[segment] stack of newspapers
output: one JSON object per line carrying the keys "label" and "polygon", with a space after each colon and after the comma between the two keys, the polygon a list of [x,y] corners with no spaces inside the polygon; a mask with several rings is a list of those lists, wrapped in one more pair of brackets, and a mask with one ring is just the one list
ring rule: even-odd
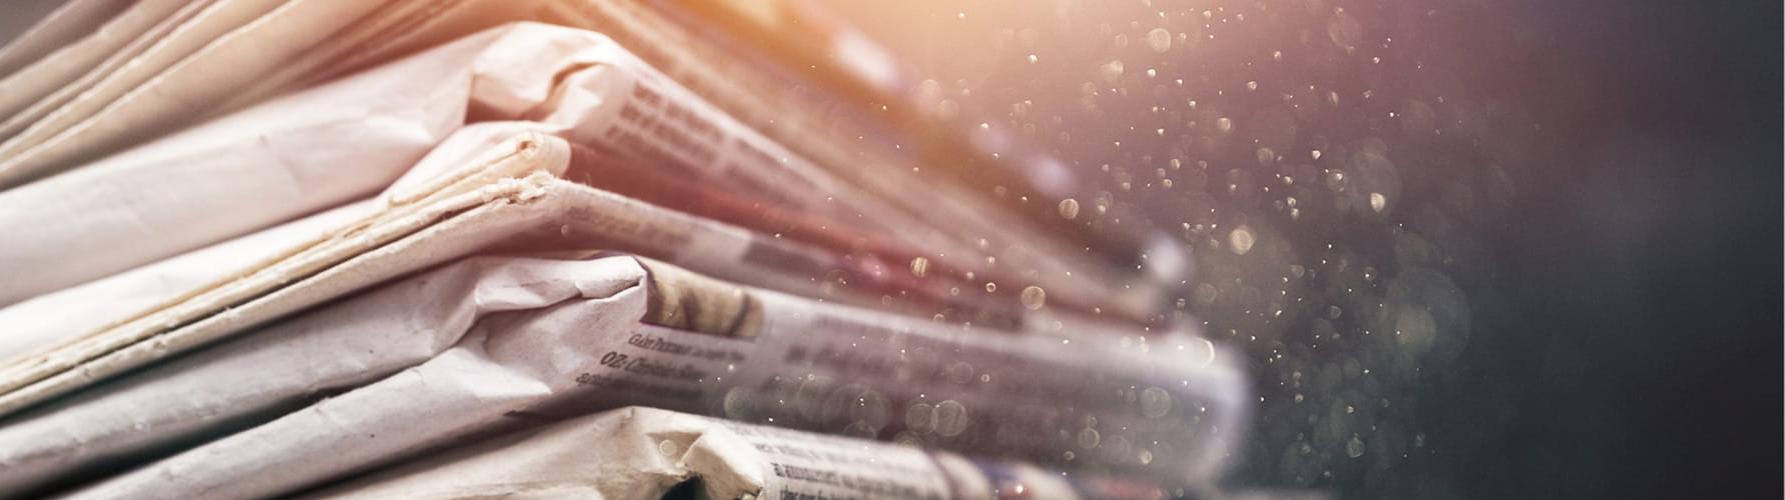
{"label": "stack of newspapers", "polygon": [[68,0],[0,49],[0,360],[0,496],[97,498],[414,497],[745,498],[1156,498],[1211,495],[1223,464],[1243,438],[1248,389],[1235,365],[1197,330],[1175,299],[1189,266],[1183,251],[1107,204],[1060,162],[1024,149],[999,129],[930,112],[883,50],[805,3],[626,0]]}

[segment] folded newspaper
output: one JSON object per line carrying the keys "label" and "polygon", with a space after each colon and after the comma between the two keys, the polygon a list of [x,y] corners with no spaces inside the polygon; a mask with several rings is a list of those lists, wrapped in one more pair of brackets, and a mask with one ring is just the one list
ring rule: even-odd
{"label": "folded newspaper", "polygon": [[97,484],[88,493],[106,497],[134,492],[164,492],[166,496],[255,497],[285,493],[500,430],[631,403],[861,437],[899,439],[921,445],[1154,477],[1208,478],[1238,426],[1242,401],[1231,372],[1194,338],[1160,339],[1158,348],[1121,344],[1096,332],[1002,334],[823,302],[719,281],[628,255],[586,258],[478,257],[412,276],[15,416],[0,431],[0,478],[17,486],[110,467],[121,457],[152,455],[176,442],[210,441]]}
{"label": "folded newspaper", "polygon": [[[0,230],[11,235],[0,256],[0,496],[231,498],[292,495],[653,497],[673,493],[739,498],[975,498],[1010,495],[1150,498],[1209,494],[1245,429],[1247,386],[1230,359],[1169,312],[1166,297],[1183,270],[1164,249],[1142,256],[1158,266],[1118,265],[1083,250],[1110,228],[1067,235],[946,178],[917,176],[928,159],[846,139],[849,125],[775,84],[788,76],[736,64],[665,4],[582,1],[71,0],[0,50]],[[1153,241],[1139,233],[1111,244]]]}

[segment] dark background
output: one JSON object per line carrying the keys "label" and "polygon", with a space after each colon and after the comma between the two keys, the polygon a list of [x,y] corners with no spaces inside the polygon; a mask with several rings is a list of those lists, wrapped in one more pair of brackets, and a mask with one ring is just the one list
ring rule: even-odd
{"label": "dark background", "polygon": [[1521,363],[1544,363],[1543,351],[1567,344],[1580,351],[1579,368],[1550,377],[1527,376],[1519,406],[1528,414],[1501,452],[1508,458],[1534,458],[1525,450],[1556,449],[1547,472],[1537,460],[1481,480],[1548,479],[1583,491],[1632,496],[1705,497],[1729,492],[1770,498],[1779,495],[1781,426],[1780,210],[1780,4],[1776,2],[1559,2],[1524,6],[1520,15],[1535,16],[1554,8],[1545,29],[1555,38],[1554,52],[1535,60],[1535,78],[1582,82],[1569,91],[1530,90],[1570,132],[1555,139],[1563,147],[1552,179],[1533,186],[1517,218],[1532,224],[1508,232],[1508,250],[1518,270],[1514,277],[1529,330],[1511,344],[1522,346]]}
{"label": "dark background", "polygon": [[[1234,467],[1235,485],[1307,487],[1354,497],[1778,497],[1782,478],[1781,264],[1781,15],[1779,2],[1676,2],[1643,0],[1328,2],[1158,2],[838,2],[841,10],[941,85],[942,94],[1016,129],[1032,125],[1031,140],[1109,185],[1114,201],[1144,207],[1161,227],[1176,230],[1177,221],[1273,228],[1291,261],[1328,272],[1306,284],[1264,289],[1294,298],[1282,320],[1257,320],[1251,303],[1190,300],[1190,312],[1210,321],[1210,334],[1249,354],[1263,394],[1254,446]],[[1273,102],[1235,97],[1246,80],[1293,94],[1304,83],[1341,90],[1347,102],[1331,114],[1305,120],[1288,149],[1298,155],[1330,143],[1327,156],[1362,137],[1381,137],[1401,174],[1401,199],[1380,217],[1324,209],[1327,194],[1304,192],[1302,220],[1283,217],[1283,193],[1255,189],[1263,181],[1249,147],[1197,146],[1194,126],[1180,141],[1149,132],[1197,117],[1192,111],[1155,121],[1148,108],[1195,99],[1242,117]],[[1407,361],[1368,343],[1321,336],[1323,332],[1365,333],[1373,323],[1351,320],[1355,304],[1372,305],[1410,265],[1396,242],[1403,231],[1423,234],[1444,257],[1425,264],[1453,279],[1473,312],[1452,356]],[[1421,100],[1444,116],[1478,117],[1490,131],[1463,138],[1408,137],[1381,116],[1383,95]],[[1222,248],[1224,233],[1184,229],[1206,280],[1260,283],[1251,266]],[[1385,402],[1334,437],[1321,438],[1321,425],[1342,415],[1298,409],[1312,402],[1352,405],[1360,393]],[[1393,36],[1396,42],[1347,55],[1326,41],[1338,7],[1370,38]],[[1158,55],[1147,53],[1145,32],[1157,25],[1220,37]],[[1296,385],[1342,359],[1396,375],[1388,383],[1349,372],[1337,384]],[[1166,156],[1211,161],[1207,174],[1163,167]],[[1476,103],[1479,115],[1456,114],[1433,96]],[[1331,260],[1365,263],[1364,278],[1355,278]],[[1347,458],[1346,430],[1370,451]],[[1287,57],[1276,67],[1264,56],[1280,46]],[[1359,89],[1375,89],[1377,97],[1352,105]],[[1126,63],[1113,77],[1104,66],[1111,58]],[[1146,67],[1158,67],[1161,78],[1137,76]],[[1322,319],[1330,304],[1348,312]],[[1402,456],[1372,461],[1385,448]],[[1158,83],[1188,76],[1190,84]]]}

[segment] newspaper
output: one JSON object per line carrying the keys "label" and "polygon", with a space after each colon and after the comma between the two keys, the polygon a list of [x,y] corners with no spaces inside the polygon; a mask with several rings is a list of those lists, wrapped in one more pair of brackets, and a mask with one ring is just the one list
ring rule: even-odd
{"label": "newspaper", "polygon": [[[604,37],[577,29],[521,23],[458,36],[509,19],[559,19],[594,2],[235,0],[133,2],[109,20],[97,15],[102,2],[77,0],[0,53],[0,62],[78,37],[65,63],[35,62],[0,75],[0,88],[32,93],[0,126],[0,229],[43,236],[1,247],[0,320],[8,326],[0,350],[0,496],[48,493],[148,463],[76,492],[92,496],[231,497],[285,494],[505,431],[640,403],[724,418],[1006,457],[1085,474],[1111,472],[1189,488],[1208,484],[1243,423],[1245,385],[1208,342],[1185,334],[1152,334],[1078,314],[1109,306],[1116,316],[1147,319],[1158,288],[1125,281],[1063,244],[954,202],[927,203],[871,182],[886,164],[848,165],[851,152],[812,146],[793,149],[751,129]],[[327,75],[456,38],[450,43],[257,106],[93,163],[81,163],[218,110],[232,109]],[[1028,299],[1030,289],[1052,293],[1048,308]],[[641,254],[583,257],[591,247]],[[79,38],[71,27],[96,23],[102,32]],[[776,138],[793,142],[803,128],[786,128]],[[685,70],[711,61],[679,58]]]}
{"label": "newspaper", "polygon": [[[868,149],[846,150],[834,145],[856,142],[817,112],[815,106],[781,90],[784,85],[763,81],[720,54],[679,49],[662,39],[676,35],[636,4],[565,0],[520,2],[477,0],[449,1],[337,2],[322,0],[293,0],[268,9],[264,0],[219,0],[178,24],[173,33],[156,39],[151,53],[137,58],[124,76],[102,67],[91,72],[101,85],[48,117],[22,113],[12,119],[37,131],[0,145],[0,186],[31,180],[214,112],[233,109],[316,79],[513,19],[536,19],[625,34],[656,63],[764,131],[872,196],[830,191],[847,185],[814,180],[803,160],[772,148],[753,148],[727,158],[768,158],[792,163],[793,175],[763,176],[778,169],[753,168],[730,185],[784,187],[779,194],[824,194],[827,205],[842,199],[841,214],[857,218],[908,213],[896,227],[940,274],[956,270],[969,281],[996,282],[1016,291],[1029,284],[1055,289],[1059,304],[1101,309],[1146,321],[1162,301],[1155,281],[1112,274],[1070,245],[1009,217],[958,187],[925,182],[905,171],[924,166]],[[1148,271],[1173,272],[1169,252],[1155,251]],[[418,88],[385,88],[381,96],[429,95]],[[224,31],[214,42],[183,52],[179,46]],[[115,266],[65,266],[103,274],[123,269]],[[754,100],[727,81],[749,81]],[[434,71],[465,66],[435,61]],[[414,85],[451,79],[414,77]],[[192,248],[199,245],[174,238],[162,240]],[[948,225],[922,224],[922,220],[949,219]],[[671,142],[679,151],[688,148],[686,139]],[[0,294],[0,304],[19,299]],[[683,35],[679,42],[698,42]]]}
{"label": "newspaper", "polygon": [[[462,301],[465,294],[487,300],[494,292],[467,292],[437,283],[473,283],[503,291],[506,282],[495,278],[444,279],[434,275],[484,275],[451,269],[412,279],[246,334],[216,350],[208,350],[57,401],[0,424],[0,451],[0,482],[25,493],[35,483],[107,468],[120,460],[201,435],[217,422],[255,414],[332,389],[350,387],[420,360],[449,344],[450,340],[416,340],[435,347],[384,365],[365,361],[359,346],[386,346],[381,349],[408,352],[404,342],[384,342],[393,321],[403,326],[400,332],[462,332],[465,326],[424,313]],[[295,223],[125,275],[58,294],[44,307],[34,300],[0,313],[0,318],[48,327],[67,316],[103,318],[129,310],[115,304],[148,301],[169,291],[154,286],[162,279],[186,279],[221,272],[213,259],[246,256],[257,246],[313,231],[319,223],[357,213],[347,209]],[[642,205],[621,203],[581,205],[593,211],[565,221],[642,220],[643,226],[606,226],[606,241],[657,250],[658,254],[702,267],[746,271],[769,268],[773,261],[757,261],[744,255],[798,255],[774,238],[751,241],[747,235],[720,225],[683,222]],[[293,331],[311,332],[317,345],[344,346],[344,353],[277,352],[260,356],[244,354],[258,346],[286,344]],[[144,285],[119,280],[147,272],[157,279]],[[1049,322],[1087,331],[1107,331],[1108,326]],[[486,141],[469,133],[490,127],[478,126],[457,134],[481,145]],[[575,279],[578,268],[549,271],[560,279]],[[459,141],[449,140],[438,153],[451,158]],[[733,272],[736,277],[770,284],[775,279]],[[394,287],[404,293],[429,292],[399,299],[386,298]],[[361,323],[341,327],[340,318],[362,316]],[[569,240],[570,244],[603,241],[593,236]],[[740,252],[711,255],[714,249],[747,248]],[[637,242],[660,240],[676,251]],[[276,368],[297,359],[300,366],[289,371]],[[641,236],[610,232],[617,228],[630,228]],[[601,226],[578,224],[573,234]],[[661,324],[688,325],[685,321],[664,319]],[[190,367],[206,362],[215,364],[201,371]],[[394,319],[380,320],[395,310],[403,313]],[[417,173],[433,170],[426,160]],[[332,367],[325,362],[340,360],[348,364]],[[254,307],[236,311],[253,315]],[[775,251],[761,245],[780,245]],[[479,263],[456,265],[477,268]]]}
{"label": "newspaper", "polygon": [[[570,152],[563,141],[524,130],[529,124],[490,124],[465,128],[451,140],[387,193],[379,210],[316,239],[302,242],[241,272],[183,293],[176,299],[92,333],[65,337],[59,345],[0,368],[0,381],[8,392],[0,395],[0,409],[12,410],[80,387],[110,375],[215,340],[339,295],[504,241],[528,241],[548,247],[604,246],[648,253],[724,278],[815,296],[846,297],[811,277],[840,266],[837,257],[823,250],[671,211],[557,178],[551,172],[563,170]],[[490,145],[496,132],[509,132],[482,158],[460,163],[458,157],[469,152],[452,144]],[[105,296],[88,296],[63,303],[102,303]]]}
{"label": "newspaper", "polygon": [[958,454],[728,421],[644,407],[628,407],[580,417],[479,443],[306,495],[313,498],[456,498],[494,496],[650,499],[671,497],[678,492],[718,499],[818,499],[822,498],[975,500],[1013,497],[1061,499],[1157,500],[1175,496],[1154,482],[1088,474],[1072,474],[1018,462],[968,458]]}
{"label": "newspaper", "polygon": [[[282,494],[486,433],[631,404],[640,404],[830,433],[903,440],[934,447],[1025,459],[1087,472],[1114,471],[1188,484],[1209,479],[1242,421],[1243,387],[1237,374],[1189,339],[1160,339],[1157,348],[1125,345],[1109,335],[1008,335],[824,303],[685,275],[670,267],[622,256],[589,261],[479,258],[435,273],[460,273],[468,265],[511,279],[479,287],[482,303],[514,306],[467,323],[454,344],[416,366],[93,486],[81,493],[106,498],[133,491],[168,497],[246,497]],[[369,363],[362,343],[333,340],[361,335],[353,328],[305,328],[304,321],[394,321],[386,314],[358,313],[352,302],[300,316],[298,320],[124,379],[92,397],[30,413],[30,420],[0,429],[21,442],[62,439],[61,450],[103,446],[102,442],[49,429],[105,429],[140,440],[173,440],[170,430],[195,425],[175,415],[149,418],[175,394],[215,394],[214,406],[185,410],[219,419],[265,407],[233,399],[302,399],[310,375],[332,381],[328,359],[355,366]],[[426,291],[445,280],[429,273],[363,297]],[[103,425],[85,419],[133,420],[136,426]],[[248,370],[264,384],[230,382]],[[23,453],[24,457],[61,457],[69,452]],[[440,337],[406,341],[440,346]],[[450,307],[464,300],[424,300]],[[632,279],[635,286],[615,290],[622,278]],[[497,289],[528,300],[503,299]],[[349,377],[376,376],[348,368]],[[0,449],[36,449],[12,444]]]}
{"label": "newspaper", "polygon": [[[456,250],[409,263],[395,247],[386,253],[403,264],[371,274],[353,274],[337,282],[338,289],[311,289],[315,295],[280,306],[268,306],[264,317],[233,311],[227,321],[187,325],[251,299],[262,300],[286,284],[433,225],[438,219],[493,203],[527,202],[500,209],[504,214],[470,218],[504,224],[509,232],[550,223],[552,216],[543,213],[531,220],[521,220],[521,212],[562,210],[565,217],[576,218],[588,209],[573,207],[580,195],[553,197],[554,202],[529,202],[551,189],[539,189],[564,172],[567,142],[541,139],[515,141],[505,165],[441,178],[437,184],[397,183],[397,190],[375,214],[321,241],[302,244],[260,265],[266,266],[181,295],[176,301],[105,329],[122,333],[97,332],[30,362],[0,370],[0,390],[12,391],[54,376],[72,377],[43,386],[38,393],[0,395],[0,410],[8,409],[182,348],[218,338],[240,328],[377,281],[377,276],[394,276],[492,243],[496,238],[479,234],[459,241],[441,235],[441,244]],[[88,173],[121,191],[134,183],[119,184],[103,174],[117,174],[122,182],[168,174],[192,165],[171,160],[141,168],[134,161],[173,152],[168,158],[191,159],[193,154],[217,151],[214,135],[198,131],[148,145],[118,161],[130,168],[90,168],[51,181],[0,194],[0,205],[11,202],[18,210],[0,211],[10,217],[6,226],[34,224],[46,213],[84,213],[95,219],[39,240],[18,244],[4,260],[20,271],[9,292],[14,298],[80,281],[107,268],[139,265],[174,251],[174,246],[205,243],[221,235],[218,226],[258,224],[313,201],[272,208],[254,206],[288,189],[293,176],[306,183],[297,191],[339,191],[374,182],[357,175],[296,174],[282,154],[264,155],[265,137],[253,133],[269,124],[288,123],[292,109],[324,99],[332,88],[370,93],[376,85],[358,86],[345,82],[223,120],[210,132],[239,134],[247,139],[237,142],[223,141],[225,153],[239,144],[244,152],[222,155],[225,171],[240,171],[244,180],[209,176],[206,167],[190,173],[204,189],[182,188],[154,198],[106,196],[109,191],[62,179],[80,179]],[[576,30],[532,24],[518,24],[488,32],[356,78],[356,82],[408,81],[437,67],[484,69],[488,72],[444,70],[449,84],[434,88],[449,97],[433,108],[398,105],[392,115],[421,114],[422,118],[400,123],[420,123],[426,131],[413,138],[402,137],[405,126],[390,127],[398,144],[424,145],[436,128],[452,128],[455,115],[470,106],[484,113],[539,114],[537,122],[489,122],[490,130],[531,131],[570,136],[634,158],[663,159],[648,152],[674,150],[675,134],[639,132],[648,112],[627,119],[627,110],[642,110],[641,101],[653,104],[664,117],[680,116],[683,128],[696,116],[733,148],[772,150],[775,146],[707,108],[600,36]],[[799,162],[772,162],[789,169],[776,172],[776,165],[727,162],[715,166],[687,159],[657,163],[684,166],[677,172],[696,175],[763,176],[741,191],[754,195],[803,197],[809,212],[832,215],[832,225],[852,218],[854,226],[879,221],[882,234],[912,235],[921,231],[896,229],[917,223],[890,210],[873,209],[870,201],[846,202],[838,200],[859,198],[809,166],[794,168]],[[771,259],[779,271],[742,279],[729,257],[711,259],[698,269],[782,290],[804,291],[813,287],[812,278],[846,266],[822,250],[780,251],[781,257]],[[291,135],[292,147],[344,139],[344,135],[365,132],[356,119],[338,127],[325,120],[320,133]],[[323,149],[318,153],[303,150],[313,168],[325,170],[357,148]],[[885,276],[905,270],[901,263],[880,260],[854,267],[863,276]],[[812,241],[784,241],[738,246],[735,251],[765,248],[810,248]],[[137,343],[170,330],[196,328],[208,333],[159,338],[152,347]],[[119,360],[116,368],[97,369],[83,364],[104,356]],[[134,233],[151,230],[155,244],[128,245]],[[1016,286],[1007,286],[1000,300],[1017,308]],[[622,222],[627,227],[651,227],[648,218]],[[402,165],[396,158],[413,154],[394,150],[385,165]],[[133,247],[135,251],[99,252],[77,249]],[[658,248],[674,248],[688,241],[654,241]],[[953,248],[948,241],[921,244],[928,249]],[[192,217],[217,218],[218,224],[192,224]],[[774,182],[790,175],[812,182]],[[166,338],[190,338],[191,342],[169,343]],[[813,192],[843,193],[820,199]],[[577,191],[570,183],[561,183],[563,192]],[[190,136],[198,146],[190,147],[181,140]],[[947,295],[959,295],[959,286],[947,289]],[[562,233],[577,224],[558,224]],[[234,206],[218,207],[229,200],[238,200]],[[308,183],[334,187],[309,189]],[[92,210],[84,202],[110,210]],[[723,253],[725,247],[716,247],[708,253]],[[402,194],[408,188],[420,189],[418,193]],[[748,235],[731,237],[741,241],[751,239]],[[459,165],[451,161],[439,161],[439,165]],[[462,145],[457,154],[470,155]],[[749,156],[735,151],[726,156]],[[81,366],[80,375],[68,372]],[[97,218],[94,213],[114,214]],[[807,257],[788,258],[789,253]]]}
{"label": "newspaper", "polygon": [[[0,262],[21,270],[15,279],[0,287],[0,304],[73,285],[366,194],[389,181],[474,111],[483,120],[529,118],[542,124],[534,129],[652,164],[667,171],[720,184],[761,201],[820,216],[830,224],[898,235],[912,246],[943,255],[978,256],[971,243],[943,236],[930,224],[879,203],[724,116],[596,33],[534,24],[521,24],[493,30],[361,75],[250,110],[55,178],[0,194],[0,227],[24,227],[48,218],[82,218],[83,223],[49,230],[42,237],[0,250]],[[146,184],[170,185],[164,195],[122,195]],[[1035,269],[1042,274],[1065,276],[1068,270]],[[129,251],[94,251],[122,247]]]}

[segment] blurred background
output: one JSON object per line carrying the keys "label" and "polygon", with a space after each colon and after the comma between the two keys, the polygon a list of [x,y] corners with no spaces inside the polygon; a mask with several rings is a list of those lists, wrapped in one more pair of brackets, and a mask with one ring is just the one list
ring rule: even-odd
{"label": "blurred background", "polygon": [[1261,397],[1252,441],[1236,464],[1236,484],[1325,488],[1344,498],[1704,497],[1740,493],[1776,496],[1781,466],[1781,194],[1780,7],[1779,2],[1202,0],[876,1],[823,2],[913,65],[923,97],[942,114],[992,120],[1104,185],[1084,207],[1136,207],[1192,248],[1198,271],[1179,302],[1216,338],[1246,352]]}

